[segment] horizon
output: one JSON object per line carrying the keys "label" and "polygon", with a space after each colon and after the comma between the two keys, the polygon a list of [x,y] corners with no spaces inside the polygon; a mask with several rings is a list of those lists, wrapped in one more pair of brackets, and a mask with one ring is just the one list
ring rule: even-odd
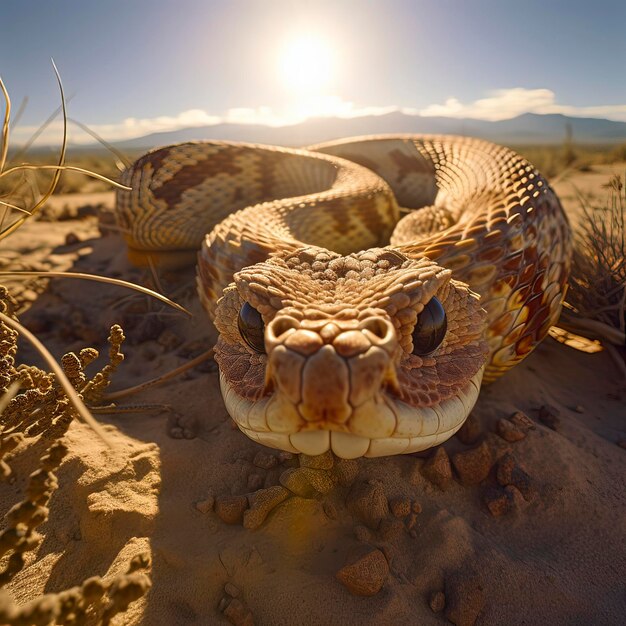
{"label": "horizon", "polygon": [[[159,132],[229,123],[282,127],[314,118],[350,118],[389,113],[494,121],[510,119],[526,113],[549,114],[626,121],[626,86],[617,79],[626,49],[619,25],[626,19],[626,5],[607,0],[594,4],[559,0],[546,7],[537,0],[530,0],[521,7],[491,0],[478,0],[470,6],[452,1],[438,3],[395,0],[386,3],[349,0],[333,3],[322,0],[307,8],[281,0],[265,1],[185,0],[174,6],[165,0],[107,1],[91,7],[65,0],[43,6],[33,0],[9,0],[0,5],[0,19],[15,26],[0,42],[0,71],[17,111],[26,97],[29,101],[13,137],[16,144],[27,140],[61,104],[49,58],[54,56],[68,97],[68,114],[108,141],[121,141]],[[40,143],[57,143],[62,123],[57,118],[42,134]],[[69,134],[71,143],[90,143],[94,140],[74,125]],[[100,26],[95,37],[93,24]]]}

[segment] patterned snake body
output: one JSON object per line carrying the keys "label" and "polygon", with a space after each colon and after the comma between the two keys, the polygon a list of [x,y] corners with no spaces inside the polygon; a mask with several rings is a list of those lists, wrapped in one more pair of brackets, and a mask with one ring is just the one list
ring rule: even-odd
{"label": "patterned snake body", "polygon": [[131,193],[118,192],[117,214],[135,261],[150,256],[164,263],[176,263],[179,256],[198,249],[198,293],[220,334],[215,348],[226,410],[246,435],[268,446],[316,455],[330,449],[343,458],[416,452],[445,441],[461,426],[476,401],[482,380],[494,380],[529,354],[558,318],[570,265],[571,239],[569,225],[558,200],[546,181],[526,160],[509,150],[481,140],[444,136],[385,136],[350,139],[297,150],[228,142],[190,143],[166,147],[144,155],[124,174],[123,182],[134,187]]}

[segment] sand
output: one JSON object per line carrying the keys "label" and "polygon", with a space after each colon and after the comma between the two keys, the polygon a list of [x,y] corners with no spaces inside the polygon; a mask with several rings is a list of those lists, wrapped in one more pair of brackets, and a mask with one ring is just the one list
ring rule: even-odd
{"label": "sand", "polygon": [[[246,513],[246,528],[240,520],[242,498],[230,498],[268,488],[278,500],[286,493],[276,486],[300,466],[317,462],[281,455],[252,442],[233,427],[220,397],[216,367],[210,361],[169,382],[119,401],[120,407],[134,406],[140,410],[97,415],[116,446],[110,452],[86,425],[73,422],[65,438],[70,451],[57,472],[59,486],[50,503],[50,518],[40,529],[46,538],[23,570],[7,587],[18,603],[77,585],[91,575],[110,577],[124,571],[130,558],[145,551],[151,553],[152,590],[113,623],[158,626],[231,623],[246,624],[443,624],[448,618],[459,624],[621,624],[626,613],[624,536],[626,456],[625,449],[626,390],[606,352],[584,354],[547,338],[533,354],[501,380],[482,390],[469,426],[437,452],[440,472],[429,471],[431,452],[343,464],[327,458],[313,472],[320,491],[306,488],[275,506],[262,524]],[[194,313],[190,319],[147,298],[110,286],[79,281],[9,281],[22,304],[21,322],[33,329],[55,356],[92,344],[104,350],[110,324],[120,323],[126,332],[125,361],[114,378],[113,389],[134,385],[175,368],[210,347],[216,336],[194,296],[194,270],[160,275],[163,290]],[[93,272],[150,285],[150,274],[129,266],[119,234],[101,235],[94,215],[77,219],[28,223],[2,244],[2,266]],[[37,467],[43,445],[28,440],[9,459],[16,481],[0,484],[0,512],[4,512],[21,499],[28,474]],[[54,199],[58,206],[112,201],[112,194]],[[608,170],[577,175],[574,182],[594,188],[607,180]],[[567,179],[556,185],[569,211],[576,209]],[[24,362],[41,363],[29,345],[20,345]],[[335,575],[352,562],[341,577],[354,589],[374,593],[370,596],[355,595]],[[453,458],[453,477],[444,484],[447,457]]]}

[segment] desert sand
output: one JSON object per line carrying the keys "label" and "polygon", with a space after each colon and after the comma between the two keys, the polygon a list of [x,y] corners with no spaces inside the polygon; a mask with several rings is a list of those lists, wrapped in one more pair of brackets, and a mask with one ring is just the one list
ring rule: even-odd
{"label": "desert sand", "polygon": [[[69,452],[56,472],[60,486],[51,498],[49,520],[39,528],[45,539],[7,589],[18,604],[78,585],[91,576],[111,577],[124,571],[133,555],[150,553],[152,588],[113,623],[164,626],[191,624],[444,624],[623,624],[626,615],[624,525],[626,517],[626,388],[606,351],[586,355],[548,337],[530,357],[499,381],[483,390],[466,428],[441,447],[418,454],[344,463],[332,458],[299,458],[255,444],[234,428],[222,403],[215,364],[209,360],[179,377],[122,399],[110,413],[96,415],[115,445],[110,451],[87,426],[74,421],[65,437]],[[6,279],[21,305],[20,319],[57,356],[92,345],[105,354],[90,370],[106,362],[106,338],[112,323],[125,328],[124,361],[113,378],[112,390],[141,383],[181,365],[211,347],[216,334],[195,298],[194,269],[159,275],[163,292],[192,311],[191,319],[147,297],[112,286],[67,279]],[[58,221],[31,221],[2,243],[1,269],[58,269],[117,277],[152,286],[150,273],[130,266],[120,234],[98,227],[98,216],[112,207],[113,195],[54,197]],[[36,469],[45,446],[30,438],[7,457],[15,479],[0,484],[0,511],[4,513],[22,498],[29,473]],[[556,187],[569,214],[578,211],[571,183],[602,198],[610,172],[623,173],[626,165],[605,166],[559,181]],[[42,364],[32,347],[20,341],[20,361]],[[95,211],[74,209],[97,203],[105,207]]]}

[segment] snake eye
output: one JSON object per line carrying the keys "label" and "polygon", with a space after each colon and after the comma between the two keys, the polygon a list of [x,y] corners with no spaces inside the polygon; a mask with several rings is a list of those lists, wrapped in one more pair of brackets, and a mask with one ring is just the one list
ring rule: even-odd
{"label": "snake eye", "polygon": [[425,356],[437,349],[444,339],[447,329],[447,320],[445,311],[440,301],[434,296],[425,306],[423,310],[419,315],[414,329],[412,334],[413,346],[413,354],[421,356]]}
{"label": "snake eye", "polygon": [[238,320],[238,328],[241,335],[247,345],[255,351],[259,353],[265,353],[264,336],[264,331],[265,325],[260,313],[247,302],[245,302],[239,311]]}

